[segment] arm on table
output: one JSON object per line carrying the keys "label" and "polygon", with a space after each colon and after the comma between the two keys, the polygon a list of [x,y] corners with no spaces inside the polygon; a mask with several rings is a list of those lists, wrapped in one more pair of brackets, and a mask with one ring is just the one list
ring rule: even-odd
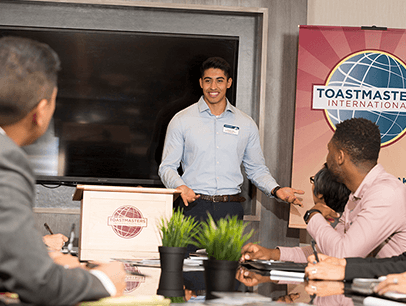
{"label": "arm on table", "polygon": [[242,255],[241,260],[243,262],[246,260],[258,259],[267,260],[279,260],[280,256],[280,252],[279,249],[269,249],[253,243],[249,243],[243,247],[241,251]]}
{"label": "arm on table", "polygon": [[331,227],[329,223],[323,220],[315,214],[308,223],[307,230],[312,237],[316,240],[318,247],[322,253],[339,258],[358,257],[365,257],[370,253],[396,231],[404,222],[403,214],[398,214],[394,213],[396,206],[394,196],[385,194],[386,199],[378,193],[373,193],[374,198],[369,194],[364,196],[362,200],[362,208],[354,220],[344,220],[342,216],[340,221],[352,222],[350,227],[344,233],[344,228],[340,223],[335,229]]}

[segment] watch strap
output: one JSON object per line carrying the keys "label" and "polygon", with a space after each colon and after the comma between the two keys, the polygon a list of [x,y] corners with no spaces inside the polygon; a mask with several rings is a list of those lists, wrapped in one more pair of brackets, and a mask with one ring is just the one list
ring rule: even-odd
{"label": "watch strap", "polygon": [[276,193],[280,188],[281,190],[281,186],[277,186],[271,191],[271,195],[276,198],[280,198],[276,195]]}
{"label": "watch strap", "polygon": [[306,224],[308,223],[310,216],[312,213],[317,212],[321,214],[322,214],[320,210],[316,209],[311,209],[307,211],[306,212],[303,218]]}

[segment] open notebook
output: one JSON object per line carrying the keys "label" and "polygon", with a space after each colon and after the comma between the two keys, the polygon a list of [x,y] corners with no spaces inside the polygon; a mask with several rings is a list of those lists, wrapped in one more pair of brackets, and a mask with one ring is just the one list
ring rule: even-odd
{"label": "open notebook", "polygon": [[253,260],[251,261],[247,261],[241,264],[244,266],[248,268],[252,268],[254,269],[268,271],[277,270],[293,272],[304,272],[307,265],[307,263],[297,263],[291,262],[275,261],[257,260]]}

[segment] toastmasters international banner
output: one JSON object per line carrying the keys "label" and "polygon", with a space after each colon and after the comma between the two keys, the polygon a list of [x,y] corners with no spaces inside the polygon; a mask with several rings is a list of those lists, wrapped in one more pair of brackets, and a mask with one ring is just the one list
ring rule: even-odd
{"label": "toastmasters international banner", "polygon": [[305,211],[314,205],[309,177],[315,174],[322,166],[326,159],[328,143],[334,132],[336,124],[346,119],[357,117],[367,118],[379,126],[381,133],[381,149],[379,161],[388,172],[399,178],[402,182],[406,183],[406,140],[404,136],[406,127],[406,31],[399,29],[376,30],[357,27],[339,27],[301,26],[299,30],[299,40],[294,144],[292,186],[305,191],[303,208],[291,207],[289,226],[299,228],[306,228],[302,217]]}

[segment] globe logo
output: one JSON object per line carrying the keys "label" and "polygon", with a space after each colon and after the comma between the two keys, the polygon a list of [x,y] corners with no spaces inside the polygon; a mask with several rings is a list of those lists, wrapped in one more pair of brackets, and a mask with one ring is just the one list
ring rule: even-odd
{"label": "globe logo", "polygon": [[143,228],[147,226],[147,219],[143,217],[140,211],[134,206],[127,205],[118,208],[113,214],[112,216],[108,217],[107,225],[112,227],[113,231],[121,238],[130,239],[135,237],[140,234]]}
{"label": "globe logo", "polygon": [[[359,88],[365,89],[378,90],[385,88],[391,93],[396,89],[406,89],[406,71],[405,64],[393,55],[381,51],[367,50],[350,55],[341,61],[331,72],[326,82],[326,86],[339,86],[347,88],[352,88],[355,92]],[[406,112],[392,111],[334,109],[325,109],[326,118],[333,130],[337,124],[347,119],[361,117],[370,120],[378,125],[381,133],[381,146],[386,146],[392,144],[404,135],[406,126]]]}
{"label": "globe logo", "polygon": [[124,292],[127,293],[133,292],[135,290],[140,286],[140,284],[145,282],[145,277],[136,275],[131,275],[131,272],[139,272],[138,268],[128,263],[124,263],[124,268],[126,272],[128,272],[125,279],[126,285]]}

